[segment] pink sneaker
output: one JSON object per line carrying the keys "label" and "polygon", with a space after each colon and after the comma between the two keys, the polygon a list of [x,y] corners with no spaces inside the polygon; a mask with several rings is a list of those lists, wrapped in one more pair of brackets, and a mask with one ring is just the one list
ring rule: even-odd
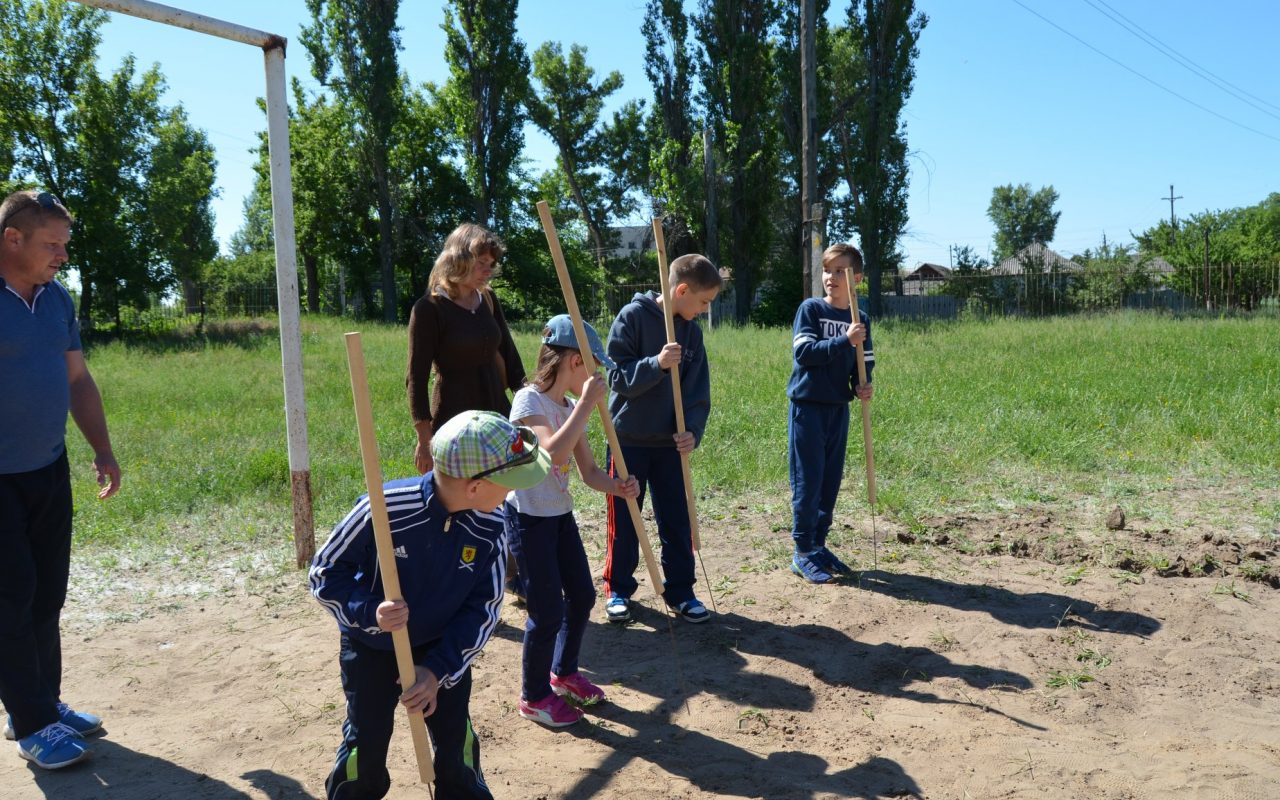
{"label": "pink sneaker", "polygon": [[568,699],[580,705],[589,706],[604,701],[606,697],[605,692],[591,682],[578,671],[570,675],[561,677],[553,673],[550,677],[550,685],[555,694]]}
{"label": "pink sneaker", "polygon": [[523,717],[553,728],[565,727],[573,724],[582,719],[583,713],[565,702],[561,697],[554,693],[533,704],[521,698],[518,705],[518,713]]}

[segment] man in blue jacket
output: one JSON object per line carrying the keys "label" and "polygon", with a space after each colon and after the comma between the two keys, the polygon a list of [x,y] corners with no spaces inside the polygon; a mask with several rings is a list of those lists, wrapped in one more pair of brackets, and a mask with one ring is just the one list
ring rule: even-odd
{"label": "man in blue jacket", "polygon": [[[335,528],[310,569],[311,593],[335,616],[341,633],[340,670],[348,707],[342,742],[326,786],[329,800],[379,800],[391,788],[386,759],[397,700],[414,713],[423,713],[435,748],[436,798],[443,799],[493,800],[480,769],[478,742],[469,719],[470,666],[498,624],[503,595],[507,549],[502,513],[494,513],[510,490],[532,488],[545,478],[552,462],[531,429],[512,425],[505,417],[485,410],[458,413],[435,433],[432,443],[434,470],[421,477],[390,481],[384,486],[393,543],[404,601],[387,601],[379,574],[370,506],[366,495]],[[407,626],[418,680],[405,691],[400,688],[391,632]]]}
{"label": "man in blue jacket", "polygon": [[101,729],[99,717],[73,709],[61,700],[61,654],[59,622],[67,591],[72,537],[72,495],[64,432],[69,412],[94,452],[101,498],[111,497],[120,487],[120,469],[112,451],[102,399],[83,356],[74,302],[55,276],[66,262],[73,217],[52,194],[19,190],[0,202],[0,554],[0,699],[8,714],[3,735],[16,740],[20,756],[48,770],[64,767],[83,759],[89,753],[84,737]]}

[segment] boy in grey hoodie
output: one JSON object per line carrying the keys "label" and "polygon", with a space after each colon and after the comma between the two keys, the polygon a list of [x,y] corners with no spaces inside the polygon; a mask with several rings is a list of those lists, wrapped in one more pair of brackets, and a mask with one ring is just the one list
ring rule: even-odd
{"label": "boy in grey hoodie", "polygon": [[[641,485],[638,502],[642,504],[647,489],[652,495],[660,542],[664,584],[663,599],[687,621],[701,623],[711,616],[694,594],[695,573],[688,508],[682,477],[681,454],[690,452],[701,442],[710,410],[709,374],[701,329],[694,319],[706,311],[720,290],[722,279],[716,267],[702,255],[690,254],[674,259],[669,268],[676,343],[667,343],[662,295],[655,292],[639,293],[620,311],[611,328],[606,352],[616,365],[608,371],[610,387],[609,408],[628,470]],[[638,538],[623,498],[611,496],[608,501],[608,541],[605,571],[606,615],[611,622],[624,623],[631,619],[630,600],[638,585],[633,575],[638,565]],[[670,369],[678,364],[686,433],[677,434]],[[607,457],[611,472],[616,475],[612,454]]]}

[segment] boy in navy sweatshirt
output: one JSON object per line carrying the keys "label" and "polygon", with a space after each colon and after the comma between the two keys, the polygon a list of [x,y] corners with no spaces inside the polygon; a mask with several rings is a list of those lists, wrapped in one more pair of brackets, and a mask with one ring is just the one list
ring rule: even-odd
{"label": "boy in navy sweatshirt", "polygon": [[[825,546],[842,477],[849,426],[849,404],[855,397],[868,400],[872,398],[871,375],[875,363],[868,316],[859,310],[857,323],[852,315],[857,303],[853,288],[862,278],[863,262],[860,250],[849,244],[834,244],[824,252],[822,262],[825,297],[805,299],[797,311],[793,328],[793,370],[786,390],[791,403],[788,427],[789,472],[792,495],[794,553],[790,569],[810,583],[829,583],[835,575],[850,575],[851,569]],[[867,384],[859,387],[855,346],[863,342]]]}
{"label": "boy in navy sweatshirt", "polygon": [[[663,299],[658,292],[637,293],[619,313],[610,330],[606,354],[616,363],[607,371],[610,387],[609,408],[628,470],[639,481],[641,505],[647,489],[651,494],[660,543],[665,602],[686,620],[699,624],[711,615],[694,594],[695,573],[690,523],[682,476],[681,454],[690,452],[701,442],[710,410],[710,382],[701,328],[694,319],[708,309],[723,283],[718,269],[705,256],[690,254],[674,259],[669,268],[676,343],[667,344]],[[606,616],[611,622],[624,623],[631,619],[630,600],[638,585],[634,577],[639,555],[637,535],[623,497],[609,496],[607,512],[608,543],[605,568]],[[677,434],[670,368],[678,364],[686,433]],[[610,470],[616,477],[616,469],[610,456]]]}
{"label": "boy in navy sweatshirt", "polygon": [[[421,477],[390,481],[384,486],[392,537],[404,601],[387,601],[379,574],[370,505],[366,494],[338,525],[315,558],[310,571],[311,593],[336,617],[341,634],[340,669],[348,711],[336,762],[326,784],[328,800],[379,800],[391,788],[386,759],[397,700],[414,713],[423,713],[435,749],[436,797],[493,800],[480,771],[478,743],[469,719],[470,664],[483,648],[497,624],[502,604],[507,550],[502,513],[494,513],[510,490],[534,487],[547,476],[551,460],[530,428],[518,427],[494,412],[470,411],[451,418],[432,438],[433,471]],[[407,626],[416,668],[416,682],[406,690],[400,687],[391,633]]]}

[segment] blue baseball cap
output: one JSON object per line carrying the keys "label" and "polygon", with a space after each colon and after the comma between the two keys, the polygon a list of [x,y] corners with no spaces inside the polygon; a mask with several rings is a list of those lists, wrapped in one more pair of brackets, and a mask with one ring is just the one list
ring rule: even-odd
{"label": "blue baseball cap", "polygon": [[[578,343],[571,316],[567,314],[560,314],[550,319],[547,323],[542,340],[542,344],[579,349]],[[593,326],[584,321],[584,326],[591,352],[604,368],[611,369],[616,366],[606,353],[600,338]]]}

